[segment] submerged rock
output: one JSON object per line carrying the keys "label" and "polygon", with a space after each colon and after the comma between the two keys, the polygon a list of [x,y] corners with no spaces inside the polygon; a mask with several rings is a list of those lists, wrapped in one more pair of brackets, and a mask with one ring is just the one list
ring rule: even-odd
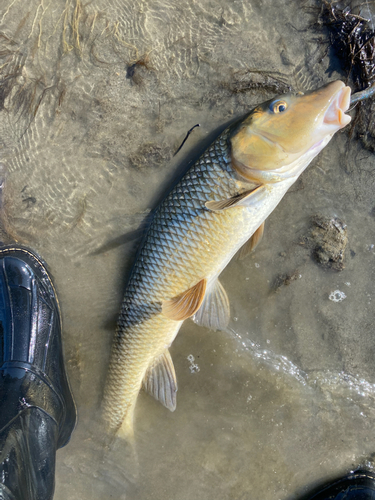
{"label": "submerged rock", "polygon": [[335,217],[329,218],[318,215],[312,217],[312,228],[309,235],[303,239],[301,243],[311,249],[313,257],[317,262],[326,268],[330,268],[340,272],[344,267],[344,261],[345,251],[348,241],[346,224],[340,219]]}
{"label": "submerged rock", "polygon": [[299,273],[298,269],[297,269],[285,274],[279,274],[274,281],[274,282],[272,287],[273,291],[278,292],[282,286],[289,286],[292,282],[297,280],[301,276]]}

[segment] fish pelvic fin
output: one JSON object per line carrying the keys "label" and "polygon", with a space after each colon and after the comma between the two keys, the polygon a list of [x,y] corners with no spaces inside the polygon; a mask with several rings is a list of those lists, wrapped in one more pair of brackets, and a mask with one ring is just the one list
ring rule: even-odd
{"label": "fish pelvic fin", "polygon": [[223,200],[217,201],[209,201],[205,203],[206,208],[212,211],[220,211],[235,207],[247,207],[254,206],[258,203],[262,201],[264,197],[267,192],[267,187],[260,185],[254,189],[245,191],[245,192]]}
{"label": "fish pelvic fin", "polygon": [[182,321],[194,315],[202,304],[205,295],[207,283],[207,279],[202,279],[195,285],[186,291],[169,300],[162,302],[162,313],[168,318],[177,321]]}
{"label": "fish pelvic fin", "polygon": [[265,223],[263,222],[253,234],[249,239],[240,249],[237,254],[239,259],[241,260],[245,258],[248,254],[255,250],[255,249],[259,244],[263,238]]}
{"label": "fish pelvic fin", "polygon": [[224,330],[228,325],[230,317],[230,306],[228,297],[222,285],[218,279],[216,280],[207,292],[201,306],[192,319],[196,323],[202,326],[204,326],[213,330]]}
{"label": "fish pelvic fin", "polygon": [[171,411],[176,410],[176,394],[178,389],[175,370],[168,348],[165,351],[151,363],[146,372],[143,381],[143,387],[145,391],[151,395],[158,401]]}

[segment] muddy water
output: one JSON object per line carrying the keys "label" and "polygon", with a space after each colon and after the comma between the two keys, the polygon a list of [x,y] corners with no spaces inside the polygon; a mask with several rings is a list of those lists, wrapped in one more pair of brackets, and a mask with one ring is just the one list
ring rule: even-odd
{"label": "muddy water", "polygon": [[[329,62],[325,34],[315,25],[320,6],[314,3],[258,1],[94,1],[85,5],[76,0],[41,1],[2,0],[0,17],[2,94],[0,120],[1,161],[6,173],[2,219],[8,238],[30,246],[43,256],[53,273],[62,306],[67,367],[79,412],[78,426],[70,444],[58,452],[55,499],[65,499],[281,499],[296,498],[313,484],[361,465],[372,468],[375,446],[374,291],[375,229],[373,155],[344,132],[337,135],[303,175],[267,221],[265,237],[253,256],[231,263],[221,278],[231,300],[232,319],[227,332],[211,332],[186,321],[171,349],[179,384],[177,409],[173,414],[141,392],[136,411],[137,458],[122,442],[116,442],[111,453],[104,452],[102,430],[96,423],[108,362],[110,343],[135,248],[132,243],[118,245],[122,235],[138,226],[173,177],[214,129],[260,102],[290,88],[304,91],[341,76],[327,73]],[[312,249],[305,243],[311,231],[311,216],[339,217],[346,224],[348,240],[342,272],[325,269],[311,258]],[[172,157],[188,130],[197,123],[202,127],[195,129],[180,153]]]}

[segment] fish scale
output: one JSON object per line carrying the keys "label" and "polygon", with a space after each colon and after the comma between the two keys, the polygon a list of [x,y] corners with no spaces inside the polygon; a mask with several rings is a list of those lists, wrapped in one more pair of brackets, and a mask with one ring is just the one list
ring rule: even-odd
{"label": "fish scale", "polygon": [[168,349],[185,319],[192,316],[197,323],[212,328],[225,328],[229,318],[229,305],[225,291],[216,279],[234,255],[256,231],[256,242],[262,233],[263,223],[301,173],[338,130],[351,120],[344,112],[349,108],[350,89],[341,82],[333,82],[327,86],[303,96],[289,94],[263,104],[253,110],[241,121],[225,130],[192,166],[154,212],[152,220],[143,239],[128,282],[114,339],[104,398],[104,416],[112,430],[123,436],[131,436],[133,415],[138,394],[143,382],[145,389],[169,409],[175,410],[177,385],[173,365]]}
{"label": "fish scale", "polygon": [[[183,178],[161,205],[155,214],[129,282],[130,288],[133,282],[133,287],[128,289],[123,303],[129,303],[158,300],[166,300],[196,283],[196,277],[206,270],[201,262],[201,256],[191,252],[192,248],[198,250],[210,229],[210,225],[223,218],[223,214],[215,214],[205,208],[204,203],[210,200],[231,197],[247,184],[234,179],[235,173],[230,167],[230,162],[223,154],[223,143],[227,142],[220,138],[210,147],[209,151],[192,168]],[[173,280],[175,265],[182,260],[194,266],[185,268],[186,279],[182,284],[180,274]],[[217,235],[217,244],[221,244],[223,239],[227,240],[228,234],[220,222],[215,230]],[[127,315],[121,315],[125,325]],[[212,157],[216,159],[215,163],[211,162]],[[227,130],[223,135],[227,138]],[[162,270],[164,275],[158,275]],[[211,165],[209,170],[206,165]]]}

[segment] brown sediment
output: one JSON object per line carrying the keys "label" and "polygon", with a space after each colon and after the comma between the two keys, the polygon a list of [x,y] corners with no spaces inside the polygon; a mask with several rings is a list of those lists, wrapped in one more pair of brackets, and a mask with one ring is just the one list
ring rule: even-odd
{"label": "brown sediment", "polygon": [[291,86],[285,82],[285,76],[275,71],[274,73],[256,69],[246,69],[232,72],[231,78],[229,82],[223,82],[222,87],[234,94],[243,93],[255,90],[259,90],[279,94],[285,93],[291,91]]}
{"label": "brown sediment", "polygon": [[312,256],[317,263],[326,268],[340,271],[344,269],[344,263],[345,251],[348,243],[347,226],[343,221],[336,217],[325,217],[316,215],[311,218],[312,227],[308,235],[301,240],[300,244],[305,246],[311,250]]}
{"label": "brown sediment", "polygon": [[133,167],[140,168],[152,167],[157,166],[170,160],[172,156],[171,150],[166,144],[152,143],[145,143],[134,153],[129,156],[130,163]]}
{"label": "brown sediment", "polygon": [[279,274],[274,281],[271,287],[271,288],[274,292],[278,292],[282,286],[289,286],[292,282],[297,280],[299,276],[299,272],[298,269],[297,269],[285,274]]}

